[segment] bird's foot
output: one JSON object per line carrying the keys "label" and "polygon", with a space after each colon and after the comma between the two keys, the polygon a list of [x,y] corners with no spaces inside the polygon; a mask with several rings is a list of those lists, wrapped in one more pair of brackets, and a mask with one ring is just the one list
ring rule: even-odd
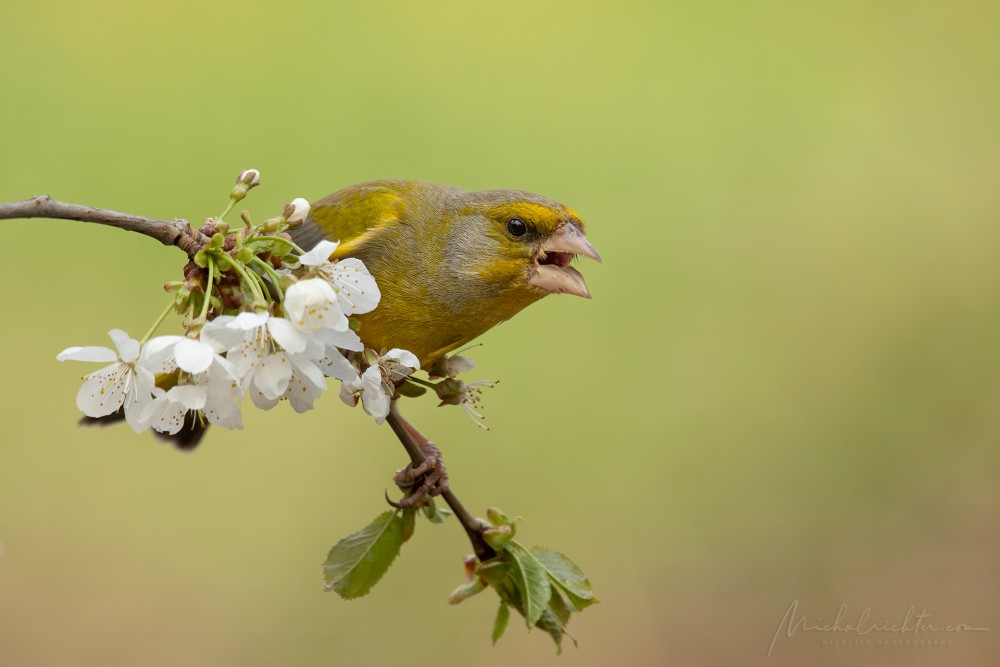
{"label": "bird's foot", "polygon": [[399,509],[409,508],[419,506],[426,498],[440,495],[448,490],[448,475],[439,449],[429,440],[421,444],[421,449],[425,455],[425,459],[418,465],[409,464],[404,468],[396,472],[393,479],[395,484],[408,494],[398,502],[387,499],[390,505]]}

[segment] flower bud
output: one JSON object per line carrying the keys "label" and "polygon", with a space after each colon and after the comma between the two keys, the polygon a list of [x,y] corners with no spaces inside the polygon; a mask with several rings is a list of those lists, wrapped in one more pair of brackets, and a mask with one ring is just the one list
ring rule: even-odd
{"label": "flower bud", "polygon": [[449,603],[455,605],[485,590],[486,584],[479,580],[478,580],[459,586],[449,597]]}
{"label": "flower bud", "polygon": [[249,169],[241,172],[236,179],[236,183],[246,186],[246,189],[250,189],[260,184],[260,172],[255,169]]}
{"label": "flower bud", "polygon": [[230,230],[230,224],[222,220],[218,220],[215,224],[216,229],[223,234],[227,234]]}
{"label": "flower bud", "polygon": [[244,246],[237,251],[236,257],[239,262],[243,264],[249,264],[254,256],[254,252],[249,247]]}
{"label": "flower bud", "polygon": [[483,538],[489,546],[500,552],[505,546],[514,536],[512,528],[506,525],[502,525],[495,528],[485,530],[482,534]]}
{"label": "flower bud", "polygon": [[508,516],[499,509],[494,507],[487,508],[487,517],[491,524],[496,527],[505,526],[511,526],[513,523]]}
{"label": "flower bud", "polygon": [[310,209],[309,202],[302,198],[296,198],[284,207],[283,215],[287,222],[292,225],[297,225],[304,222],[309,213]]}

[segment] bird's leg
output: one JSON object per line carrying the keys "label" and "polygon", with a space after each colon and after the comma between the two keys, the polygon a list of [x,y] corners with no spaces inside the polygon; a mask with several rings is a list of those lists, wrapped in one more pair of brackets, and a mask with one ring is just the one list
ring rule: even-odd
{"label": "bird's leg", "polygon": [[[390,502],[394,507],[403,508],[416,506],[427,497],[440,495],[448,490],[448,475],[444,465],[440,449],[431,441],[420,433],[399,412],[395,400],[391,406],[392,418],[389,423],[411,455],[411,463],[395,474],[394,481],[400,488],[409,489],[409,493],[399,502]],[[410,449],[415,448],[415,452]]]}
{"label": "bird's leg", "polygon": [[[475,517],[467,510],[447,484],[447,475],[444,474],[444,487],[437,486],[438,491],[463,527],[480,562],[484,562],[496,556],[497,552],[485,542],[482,534],[489,526]],[[413,468],[419,468],[426,458],[414,434],[424,441],[430,443],[399,414],[396,401],[393,401],[386,420],[410,456]],[[435,446],[438,462],[440,462],[440,452]],[[441,465],[441,472],[445,471]]]}

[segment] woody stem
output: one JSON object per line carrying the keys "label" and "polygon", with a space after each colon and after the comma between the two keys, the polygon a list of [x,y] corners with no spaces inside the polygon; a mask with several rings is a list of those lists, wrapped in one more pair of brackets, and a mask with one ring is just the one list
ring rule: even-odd
{"label": "woody stem", "polygon": [[[450,489],[445,491],[441,495],[465,530],[475,553],[481,562],[496,556],[496,552],[486,543],[482,536],[482,532],[486,527],[482,522],[474,517],[464,506]],[[415,430],[400,414],[398,410],[397,401],[393,401],[389,414],[386,420],[401,443],[406,450],[414,466],[419,466],[426,458],[413,434]]]}

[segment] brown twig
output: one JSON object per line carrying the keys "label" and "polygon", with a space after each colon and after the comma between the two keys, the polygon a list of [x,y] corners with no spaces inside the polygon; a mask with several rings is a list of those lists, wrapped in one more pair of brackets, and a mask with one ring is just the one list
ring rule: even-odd
{"label": "brown twig", "polygon": [[31,218],[46,218],[74,220],[102,224],[147,235],[168,246],[176,246],[192,257],[207,244],[209,239],[184,221],[169,221],[128,214],[99,208],[61,202],[45,194],[23,201],[0,203],[0,219]]}
{"label": "brown twig", "polygon": [[[488,560],[496,556],[496,552],[485,541],[482,536],[482,532],[486,527],[482,522],[474,517],[464,506],[450,489],[445,491],[441,495],[465,530],[475,553],[481,562]],[[397,408],[396,401],[393,401],[389,414],[386,419],[391,428],[406,450],[414,466],[418,466],[425,461],[425,457],[414,439],[401,420]]]}

